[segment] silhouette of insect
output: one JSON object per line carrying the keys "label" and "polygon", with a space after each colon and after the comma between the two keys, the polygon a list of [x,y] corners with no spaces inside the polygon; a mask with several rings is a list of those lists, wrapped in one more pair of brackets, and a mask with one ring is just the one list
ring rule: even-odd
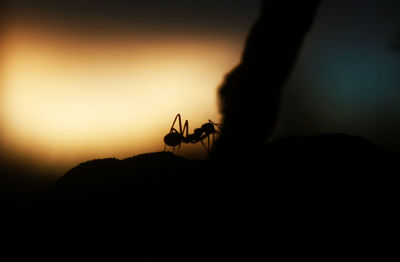
{"label": "silhouette of insect", "polygon": [[[175,151],[175,147],[178,146],[178,153],[182,143],[186,143],[186,144],[190,143],[194,144],[200,141],[207,152],[210,152],[210,134],[212,137],[212,144],[216,143],[215,142],[215,134],[219,133],[215,127],[218,127],[218,129],[221,129],[221,125],[210,120],[199,128],[196,128],[192,134],[189,134],[189,124],[187,119],[182,128],[182,124],[181,115],[177,114],[174,120],[170,130],[168,134],[164,138],[164,144],[165,142],[164,151],[165,151],[167,146],[173,147],[173,151]],[[179,125],[179,130],[174,127],[177,121]],[[207,138],[207,145],[202,141]]]}

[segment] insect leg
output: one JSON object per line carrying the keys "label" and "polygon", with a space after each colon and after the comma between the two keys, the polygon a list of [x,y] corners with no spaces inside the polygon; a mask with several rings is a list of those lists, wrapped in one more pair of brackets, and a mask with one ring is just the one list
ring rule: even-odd
{"label": "insect leg", "polygon": [[207,152],[209,152],[208,148],[206,146],[202,140],[200,140],[201,143]]}

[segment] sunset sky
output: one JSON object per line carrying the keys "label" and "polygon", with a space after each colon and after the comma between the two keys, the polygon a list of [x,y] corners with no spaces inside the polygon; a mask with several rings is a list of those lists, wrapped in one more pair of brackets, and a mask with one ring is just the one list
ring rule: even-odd
{"label": "sunset sky", "polygon": [[[238,63],[248,30],[256,18],[261,0],[221,1],[158,0],[154,1],[43,1],[7,0],[1,27],[0,147],[3,160],[35,165],[43,169],[54,170],[57,176],[79,163],[90,159],[112,157],[123,158],[142,153],[163,150],[163,139],[177,113],[189,120],[190,131],[211,119],[218,122],[221,116],[218,111],[216,91],[225,74]],[[400,54],[390,46],[400,28],[400,2],[395,0],[367,1],[325,0],[322,4],[312,30],[305,43],[298,62],[284,92],[280,120],[274,137],[338,132],[363,136],[400,153],[400,131]],[[180,153],[190,158],[205,157],[204,149],[199,145],[184,146]],[[244,132],[251,132],[251,126],[244,125]]]}

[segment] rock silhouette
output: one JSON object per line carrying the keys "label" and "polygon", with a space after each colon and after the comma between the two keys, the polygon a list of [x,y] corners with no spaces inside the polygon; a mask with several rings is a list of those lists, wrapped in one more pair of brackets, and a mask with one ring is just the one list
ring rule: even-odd
{"label": "rock silhouette", "polygon": [[[53,186],[43,193],[25,214],[29,219],[29,224],[22,224],[17,243],[26,250],[41,250],[49,254],[89,255],[94,258],[106,255],[123,255],[138,259],[150,258],[157,260],[172,258],[179,260],[202,260],[212,257],[216,259],[254,259],[284,254],[286,247],[296,250],[305,248],[300,242],[305,234],[313,247],[343,255],[344,249],[332,250],[332,246],[339,237],[342,244],[356,241],[365,246],[377,244],[375,238],[383,237],[380,230],[391,223],[375,225],[389,219],[394,201],[387,193],[394,189],[388,182],[397,162],[397,156],[366,139],[340,134],[328,134],[316,136],[278,139],[266,145],[248,159],[244,155],[233,171],[208,160],[188,160],[168,152],[149,153],[122,160],[114,159],[93,160],[79,165],[68,172]],[[349,241],[342,238],[350,232],[355,235]]]}

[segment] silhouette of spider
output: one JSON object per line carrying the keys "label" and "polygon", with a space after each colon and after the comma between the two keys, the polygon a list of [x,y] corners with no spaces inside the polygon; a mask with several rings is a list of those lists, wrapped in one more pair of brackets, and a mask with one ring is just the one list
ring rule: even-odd
{"label": "silhouette of spider", "polygon": [[[207,152],[210,152],[210,134],[212,137],[212,144],[216,143],[215,142],[215,135],[220,132],[216,130],[215,126],[221,129],[221,125],[210,120],[199,128],[196,128],[192,134],[189,134],[189,124],[187,119],[182,128],[182,124],[181,115],[177,114],[174,120],[170,130],[168,134],[164,138],[164,152],[168,146],[173,147],[173,151],[175,152],[175,147],[178,146],[178,154],[182,143],[186,143],[186,144],[190,143],[194,144],[198,142],[202,142],[201,143]],[[174,126],[178,120],[179,125],[179,129],[176,129]],[[207,145],[202,141],[207,138]]]}

